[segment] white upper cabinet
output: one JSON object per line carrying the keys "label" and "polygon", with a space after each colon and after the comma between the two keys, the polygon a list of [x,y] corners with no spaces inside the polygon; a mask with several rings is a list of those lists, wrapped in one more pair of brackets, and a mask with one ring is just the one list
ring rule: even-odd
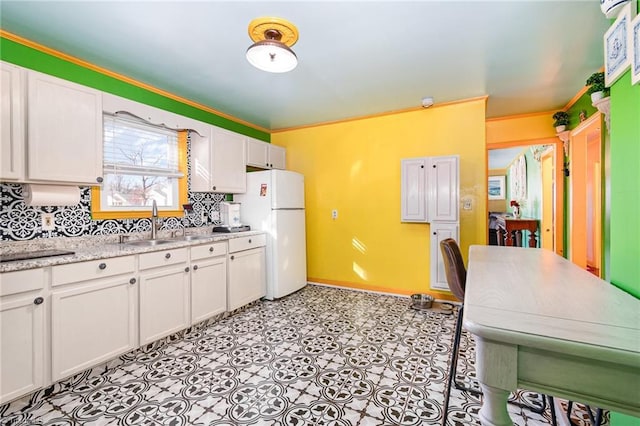
{"label": "white upper cabinet", "polygon": [[286,163],[286,149],[275,145],[252,138],[247,138],[247,165],[267,169],[285,169]]}
{"label": "white upper cabinet", "polygon": [[458,222],[459,177],[458,156],[442,156],[440,157],[424,157],[405,159],[401,160],[401,221],[406,222]]}
{"label": "white upper cabinet", "polygon": [[27,149],[27,179],[31,181],[53,181],[51,182],[96,185],[102,183],[102,93],[96,90],[37,72],[29,71],[27,75],[27,124],[28,128]]}
{"label": "white upper cabinet", "polygon": [[1,62],[1,86],[0,90],[1,102],[1,110],[0,135],[1,139],[0,154],[0,179],[9,181],[24,179],[24,109],[25,87],[24,83],[25,75],[25,70],[12,64]]}
{"label": "white upper cabinet", "polygon": [[236,193],[246,193],[246,137],[242,135],[216,127],[210,126],[210,133],[204,135],[192,134],[191,139],[191,190],[197,192]]}
{"label": "white upper cabinet", "polygon": [[419,158],[405,159],[401,160],[401,220],[404,222],[427,222],[426,183],[426,167],[429,160],[424,157]]}
{"label": "white upper cabinet", "polygon": [[458,221],[459,189],[459,177],[458,156],[444,156],[440,157],[430,157],[430,164],[428,168],[428,188],[429,192],[428,213],[428,218],[429,222],[439,222],[443,221],[454,222]]}

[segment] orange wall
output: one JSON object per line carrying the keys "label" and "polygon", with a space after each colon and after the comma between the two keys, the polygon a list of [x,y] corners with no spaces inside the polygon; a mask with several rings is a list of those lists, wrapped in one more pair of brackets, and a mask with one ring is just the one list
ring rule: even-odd
{"label": "orange wall", "polygon": [[[287,148],[287,168],[305,174],[306,201],[308,275],[310,280],[401,294],[429,291],[429,224],[400,223],[400,159],[413,157],[460,154],[461,197],[469,197],[472,201],[473,210],[460,210],[461,246],[465,259],[470,244],[484,244],[486,240],[486,196],[485,99],[479,99],[455,104],[313,127],[272,133],[271,142]],[[338,220],[331,220],[332,209],[338,210]]]}
{"label": "orange wall", "polygon": [[556,138],[555,128],[553,126],[552,112],[541,112],[541,113],[513,116],[491,119],[486,120],[486,138],[487,144],[520,141],[525,141],[550,138]]}

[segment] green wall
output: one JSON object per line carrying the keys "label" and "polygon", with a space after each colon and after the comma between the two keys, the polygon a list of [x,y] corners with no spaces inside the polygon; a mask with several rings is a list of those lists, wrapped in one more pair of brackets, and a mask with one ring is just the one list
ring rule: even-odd
{"label": "green wall", "polygon": [[90,87],[185,116],[261,140],[270,142],[270,134],[186,104],[177,101],[125,82],[64,60],[5,38],[0,38],[0,59],[27,68],[81,84]]}
{"label": "green wall", "polygon": [[[640,299],[640,227],[640,220],[638,214],[640,210],[640,83],[631,87],[630,70],[611,87],[611,139],[610,143],[611,163],[611,218],[610,223],[611,283]],[[640,418],[611,412],[611,422],[612,426],[640,426]]]}

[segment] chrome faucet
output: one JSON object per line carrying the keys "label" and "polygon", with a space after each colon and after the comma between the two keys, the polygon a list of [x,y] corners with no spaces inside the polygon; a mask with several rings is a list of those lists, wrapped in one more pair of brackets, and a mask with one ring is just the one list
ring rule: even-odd
{"label": "chrome faucet", "polygon": [[152,203],[151,227],[151,235],[150,239],[154,241],[157,237],[158,215],[158,210],[156,200],[154,199]]}

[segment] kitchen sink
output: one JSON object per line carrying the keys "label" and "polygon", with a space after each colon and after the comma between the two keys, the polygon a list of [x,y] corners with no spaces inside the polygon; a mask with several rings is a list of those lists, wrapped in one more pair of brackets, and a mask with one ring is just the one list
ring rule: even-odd
{"label": "kitchen sink", "polygon": [[173,243],[177,241],[175,240],[159,240],[155,239],[157,240],[139,240],[131,241],[122,243],[126,245],[137,246],[150,247],[159,245]]}

